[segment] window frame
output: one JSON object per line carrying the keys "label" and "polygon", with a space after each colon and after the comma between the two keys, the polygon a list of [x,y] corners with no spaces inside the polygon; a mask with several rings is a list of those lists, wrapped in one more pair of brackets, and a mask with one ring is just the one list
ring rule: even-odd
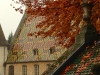
{"label": "window frame", "polygon": [[9,74],[7,75],[14,75],[14,67],[15,66],[11,65],[9,67]]}
{"label": "window frame", "polygon": [[34,66],[34,75],[39,75],[39,66],[40,65],[36,64]]}
{"label": "window frame", "polygon": [[49,51],[50,49],[50,54],[53,54],[55,51],[55,47],[50,47]]}
{"label": "window frame", "polygon": [[22,75],[27,75],[27,65],[22,65]]}
{"label": "window frame", "polygon": [[38,49],[36,48],[33,49],[33,54],[36,55],[38,55]]}

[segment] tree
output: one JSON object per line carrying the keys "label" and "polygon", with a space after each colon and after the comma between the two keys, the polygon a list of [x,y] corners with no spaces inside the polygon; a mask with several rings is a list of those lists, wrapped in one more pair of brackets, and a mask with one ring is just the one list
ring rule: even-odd
{"label": "tree", "polygon": [[11,32],[8,37],[8,43],[10,44],[13,37],[13,33]]}
{"label": "tree", "polygon": [[[88,19],[84,17],[84,21],[83,19],[83,15],[85,15],[89,16],[89,19],[92,25],[94,25],[94,26],[99,33],[100,33],[100,12],[99,14],[100,10],[100,0],[18,0],[20,1],[16,3],[21,3],[21,5],[25,5],[26,7],[26,11],[28,14],[28,16],[31,16],[31,19],[34,17],[32,16],[31,15],[44,16],[45,20],[38,24],[36,27],[39,28],[39,31],[36,32],[35,35],[39,35],[43,37],[51,36],[56,37],[58,43],[64,45],[65,47],[69,47],[74,43],[75,39],[75,37],[86,23]],[[22,13],[23,10],[19,7],[20,8],[16,8],[16,11],[20,11]],[[84,10],[83,9],[83,5],[82,7],[83,3],[85,5]],[[84,13],[86,12],[92,12],[90,13]],[[88,8],[85,8],[86,7],[88,6]],[[88,10],[85,10],[86,9]]]}

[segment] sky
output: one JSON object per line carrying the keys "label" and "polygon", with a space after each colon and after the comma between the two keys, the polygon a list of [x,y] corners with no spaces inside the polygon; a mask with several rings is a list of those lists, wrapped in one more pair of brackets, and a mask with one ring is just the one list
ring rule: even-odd
{"label": "sky", "polygon": [[13,0],[0,0],[0,23],[3,31],[6,39],[8,39],[9,34],[12,32],[14,36],[14,34],[19,24],[21,19],[22,19],[23,14],[19,14],[21,13],[15,11],[15,9],[11,6],[9,5],[12,4],[12,2],[14,6],[14,3],[11,1]]}

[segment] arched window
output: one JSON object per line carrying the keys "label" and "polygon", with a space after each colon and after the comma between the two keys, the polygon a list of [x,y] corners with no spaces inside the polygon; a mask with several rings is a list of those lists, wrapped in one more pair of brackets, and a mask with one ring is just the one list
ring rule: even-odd
{"label": "arched window", "polygon": [[9,75],[14,75],[14,67],[15,66],[11,65],[9,67]]}

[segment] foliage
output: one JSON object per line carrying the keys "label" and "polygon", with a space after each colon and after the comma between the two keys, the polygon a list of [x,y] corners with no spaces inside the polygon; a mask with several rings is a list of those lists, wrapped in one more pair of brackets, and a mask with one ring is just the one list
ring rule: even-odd
{"label": "foliage", "polygon": [[[32,17],[30,19],[34,18],[34,17],[30,15],[44,16],[45,20],[38,24],[37,27],[38,29],[39,27],[39,31],[36,32],[35,35],[39,35],[43,37],[51,36],[56,37],[57,41],[57,43],[64,45],[65,47],[69,47],[73,44],[75,40],[75,36],[78,34],[81,29],[85,24],[85,22],[83,20],[83,15],[84,13],[82,5],[83,3],[83,0],[22,0],[18,0],[20,1],[15,3],[20,3],[21,5],[25,5],[26,7],[26,12],[29,14],[27,15]],[[92,4],[92,5],[91,9],[86,10],[91,12],[91,16],[90,18],[91,22],[99,32],[100,34],[100,12],[99,14],[100,10],[100,0],[88,0],[88,1],[88,4]],[[16,9],[16,11],[20,11],[22,14],[22,10],[20,7]],[[87,0],[84,0],[85,1],[87,1]]]}
{"label": "foliage", "polygon": [[13,35],[13,33],[11,32],[8,37],[8,42],[10,45]]}

